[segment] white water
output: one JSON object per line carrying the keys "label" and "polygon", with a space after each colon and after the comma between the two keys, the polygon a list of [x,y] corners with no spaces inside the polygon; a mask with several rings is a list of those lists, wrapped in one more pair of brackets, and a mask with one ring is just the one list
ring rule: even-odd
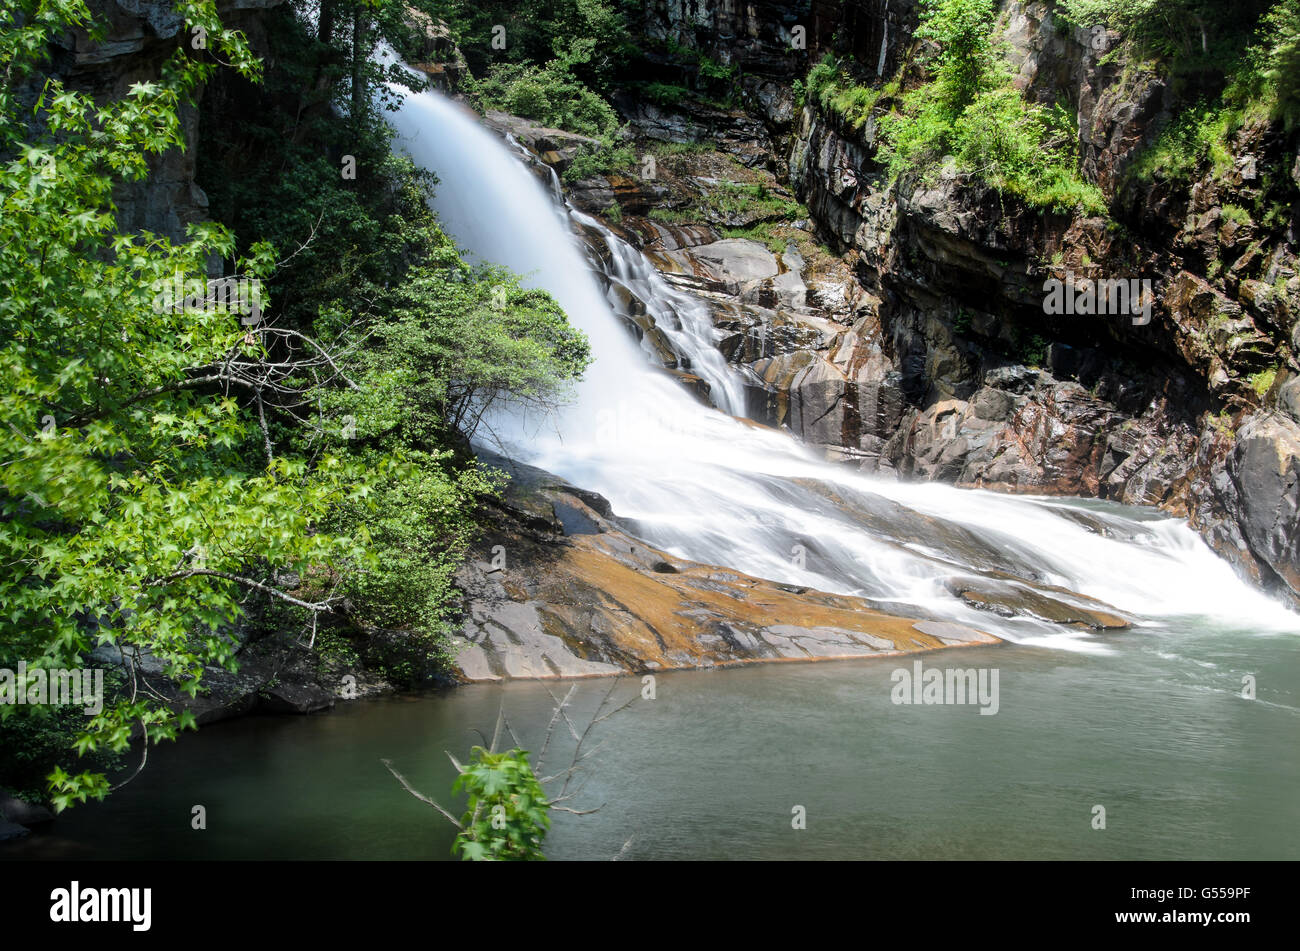
{"label": "white water", "polygon": [[[906,484],[867,477],[820,460],[793,439],[703,406],[649,360],[613,313],[561,208],[502,142],[479,125],[476,116],[434,92],[410,95],[390,120],[403,150],[439,177],[435,206],[445,228],[471,254],[506,266],[555,295],[573,323],[588,335],[595,358],[569,407],[547,420],[498,417],[492,427],[511,456],[603,494],[637,534],[673,554],[780,581],[914,605],[1016,640],[1078,650],[1106,651],[1103,640],[1043,622],[1005,619],[971,609],[946,591],[943,580],[993,567],[1097,598],[1159,626],[1176,626],[1193,618],[1246,633],[1300,630],[1300,619],[1244,582],[1183,523],[1114,506],[1000,495],[933,484]],[[738,378],[715,351],[704,305],[668,287],[639,253],[590,219],[568,210],[570,219],[600,229],[616,262],[610,277],[634,289],[698,374],[710,380],[716,404],[735,411],[744,405]],[[1085,511],[1107,527],[1107,538],[1067,516]]]}

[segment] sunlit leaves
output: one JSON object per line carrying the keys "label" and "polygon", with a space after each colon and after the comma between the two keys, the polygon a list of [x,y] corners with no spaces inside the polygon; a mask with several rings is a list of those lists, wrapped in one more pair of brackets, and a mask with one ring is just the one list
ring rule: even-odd
{"label": "sunlit leaves", "polygon": [[467,809],[461,821],[462,830],[453,843],[452,852],[467,860],[544,860],[541,845],[550,825],[550,803],[528,760],[527,751],[517,748],[495,754],[476,745],[453,786],[453,791],[468,793]]}
{"label": "sunlit leaves", "polygon": [[[205,665],[232,666],[247,589],[236,579],[250,575],[274,588],[290,577],[308,600],[340,572],[367,560],[354,539],[318,530],[332,509],[359,496],[370,473],[327,454],[313,461],[284,454],[269,463],[261,453],[255,417],[225,389],[188,385],[193,377],[247,346],[238,316],[216,308],[160,305],[160,291],[178,282],[206,278],[209,262],[234,256],[234,236],[215,222],[192,225],[185,242],[118,231],[114,186],[147,175],[152,157],[184,144],[176,111],[211,66],[180,51],[153,80],[137,82],[121,98],[101,103],[49,79],[31,116],[21,115],[12,96],[0,98],[0,185],[0,269],[6,276],[0,301],[0,640],[2,656],[57,667],[79,668],[95,648],[114,647],[120,656],[148,655],[191,696],[201,688]],[[110,702],[79,731],[69,756],[124,751],[138,730],[155,743],[195,724],[142,694]],[[32,74],[51,34],[88,18],[81,3],[22,1],[22,27],[7,6],[0,27],[0,67],[8,66],[12,77]],[[187,22],[207,29],[214,53],[248,76],[259,68],[241,35],[223,28],[210,1],[178,5]],[[109,787],[101,775],[58,768],[49,777],[55,808],[104,796]],[[275,249],[259,244],[247,255],[250,269],[269,273]]]}

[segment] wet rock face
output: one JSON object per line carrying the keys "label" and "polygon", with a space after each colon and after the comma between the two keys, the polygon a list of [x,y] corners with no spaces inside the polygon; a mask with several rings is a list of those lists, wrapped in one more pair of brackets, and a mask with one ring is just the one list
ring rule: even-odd
{"label": "wet rock face", "polygon": [[888,447],[895,469],[909,476],[1003,491],[1092,496],[1138,505],[1175,507],[1185,503],[1180,485],[1194,466],[1195,434],[1191,426],[1164,428],[1165,406],[1157,400],[1136,419],[1118,411],[1114,405],[1074,382],[1056,380],[1048,371],[1033,371],[1032,383],[1019,390],[1007,389],[1007,377],[993,372],[968,400],[949,399],[912,413]]}
{"label": "wet rock face", "polygon": [[998,643],[994,636],[965,625],[905,616],[863,598],[834,595],[757,579],[731,570],[675,558],[625,533],[613,519],[607,503],[541,471],[499,461],[515,475],[501,510],[478,550],[456,577],[466,596],[463,630],[455,661],[465,679],[473,681],[566,678],[768,661],[836,659],[886,656],[951,646]]}
{"label": "wet rock face", "polygon": [[[586,136],[544,126],[539,122],[491,109],[484,118],[485,124],[502,135],[512,136],[558,173],[562,173],[572,162],[580,147],[584,145],[599,146],[599,140]],[[601,208],[609,206],[607,201]]]}
{"label": "wet rock face", "polygon": [[[1300,196],[1295,175],[1263,174],[1280,166],[1291,174],[1294,158],[1276,127],[1246,127],[1235,135],[1231,169],[1201,169],[1191,184],[1130,178],[1134,161],[1159,133],[1175,104],[1165,81],[1113,49],[1117,38],[1102,30],[1058,29],[1049,3],[1004,3],[999,28],[1026,96],[1048,105],[1064,98],[1077,112],[1082,173],[1112,199],[1119,228],[1100,219],[1039,213],[956,172],[888,184],[878,161],[875,122],[853,130],[808,108],[795,116],[788,157],[790,181],[821,235],[853,264],[857,279],[878,304],[857,333],[848,365],[867,369],[841,380],[825,370],[843,357],[822,338],[814,358],[798,350],[781,356],[781,369],[767,378],[790,393],[777,402],[813,410],[787,416],[819,443],[841,438],[842,455],[865,468],[1005,490],[1090,495],[1165,508],[1190,520],[1215,548],[1263,584],[1274,578],[1299,603],[1291,548],[1280,540],[1294,513],[1296,486],[1284,474],[1291,449],[1285,427],[1300,419],[1300,276],[1294,236]],[[1126,315],[1052,316],[1043,307],[1046,279],[1073,277],[1150,279],[1155,301],[1149,322]],[[867,0],[843,5],[874,22],[855,26],[853,44],[883,32],[882,5]],[[829,407],[857,401],[854,420]],[[805,400],[795,390],[803,380],[812,385]],[[1262,413],[1286,425],[1254,422]]]}
{"label": "wet rock face", "polygon": [[1226,467],[1239,501],[1239,519],[1244,537],[1252,552],[1293,590],[1300,590],[1300,425],[1295,420],[1275,415],[1260,414],[1251,418],[1241,430]]}
{"label": "wet rock face", "polygon": [[1115,613],[1108,605],[1063,589],[1030,586],[1017,580],[973,579],[956,579],[948,583],[948,589],[973,607],[1007,617],[1030,617],[1076,628],[1106,631],[1131,628],[1131,621]]}

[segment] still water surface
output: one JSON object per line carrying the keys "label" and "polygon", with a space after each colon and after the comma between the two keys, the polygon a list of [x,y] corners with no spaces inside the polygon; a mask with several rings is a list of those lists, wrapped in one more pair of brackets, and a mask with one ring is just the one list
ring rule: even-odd
{"label": "still water surface", "polygon": [[[1186,627],[1177,631],[1148,627],[1096,638],[1099,651],[1084,653],[1012,644],[923,655],[925,666],[996,667],[999,671],[999,712],[980,716],[977,706],[894,705],[890,673],[916,658],[758,666],[660,675],[654,700],[640,700],[640,680],[621,679],[615,697],[639,699],[591,733],[604,744],[586,763],[586,787],[574,807],[605,806],[593,816],[558,815],[545,851],[553,859],[610,859],[623,850],[624,859],[1008,859],[1063,858],[1107,859],[1300,858],[1300,640],[1294,636]],[[251,718],[214,725],[152,751],[146,773],[102,804],[81,806],[58,821],[56,829],[0,852],[0,858],[361,859],[448,859],[451,837],[446,821],[402,790],[380,762],[387,757],[420,789],[448,803],[454,772],[443,750],[462,756],[491,729],[501,705],[525,747],[538,749],[553,703],[545,685],[523,682],[505,686],[477,685],[430,695],[355,703],[316,717]],[[582,681],[573,700],[574,719],[581,725],[608,690],[609,681]],[[193,805],[207,807],[207,830],[191,830]],[[1242,676],[1257,676],[1257,700],[1242,699]],[[807,829],[790,828],[795,805],[806,807]],[[1106,829],[1092,829],[1095,805],[1106,807]],[[550,755],[552,769],[568,765],[569,747]]]}

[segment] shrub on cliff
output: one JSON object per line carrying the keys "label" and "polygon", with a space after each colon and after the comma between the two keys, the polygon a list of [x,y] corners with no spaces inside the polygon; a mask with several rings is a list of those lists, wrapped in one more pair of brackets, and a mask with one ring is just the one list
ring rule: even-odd
{"label": "shrub on cliff", "polygon": [[1145,151],[1134,166],[1133,173],[1139,180],[1157,177],[1186,179],[1206,166],[1216,173],[1226,172],[1234,162],[1232,139],[1244,126],[1277,121],[1287,133],[1300,124],[1300,0],[1279,0],[1255,23],[1248,18],[1241,19],[1250,42],[1242,48],[1232,47],[1233,55],[1216,75],[1219,90],[1213,95],[1202,95],[1181,107],[1153,145]]}
{"label": "shrub on cliff", "polygon": [[881,117],[882,154],[893,175],[916,174],[931,178],[944,162],[951,160],[957,170],[972,174],[997,188],[1022,197],[1030,206],[1062,211],[1076,209],[1088,214],[1106,214],[1106,203],[1098,188],[1083,181],[1078,172],[1073,123],[1061,114],[1026,101],[1012,83],[1012,70],[991,41],[995,8],[992,0],[926,0],[917,36],[932,44],[924,62],[931,80],[901,96],[901,108]]}
{"label": "shrub on cliff", "polygon": [[482,79],[469,79],[464,84],[465,91],[472,95],[482,110],[494,109],[541,122],[545,125],[591,137],[595,141],[580,147],[570,169],[566,169],[566,177],[572,179],[603,173],[631,165],[635,159],[631,149],[620,142],[621,124],[612,106],[573,75],[574,55],[580,59],[590,53],[586,44],[579,43],[576,48],[581,51],[542,65],[502,64],[491,67]]}

